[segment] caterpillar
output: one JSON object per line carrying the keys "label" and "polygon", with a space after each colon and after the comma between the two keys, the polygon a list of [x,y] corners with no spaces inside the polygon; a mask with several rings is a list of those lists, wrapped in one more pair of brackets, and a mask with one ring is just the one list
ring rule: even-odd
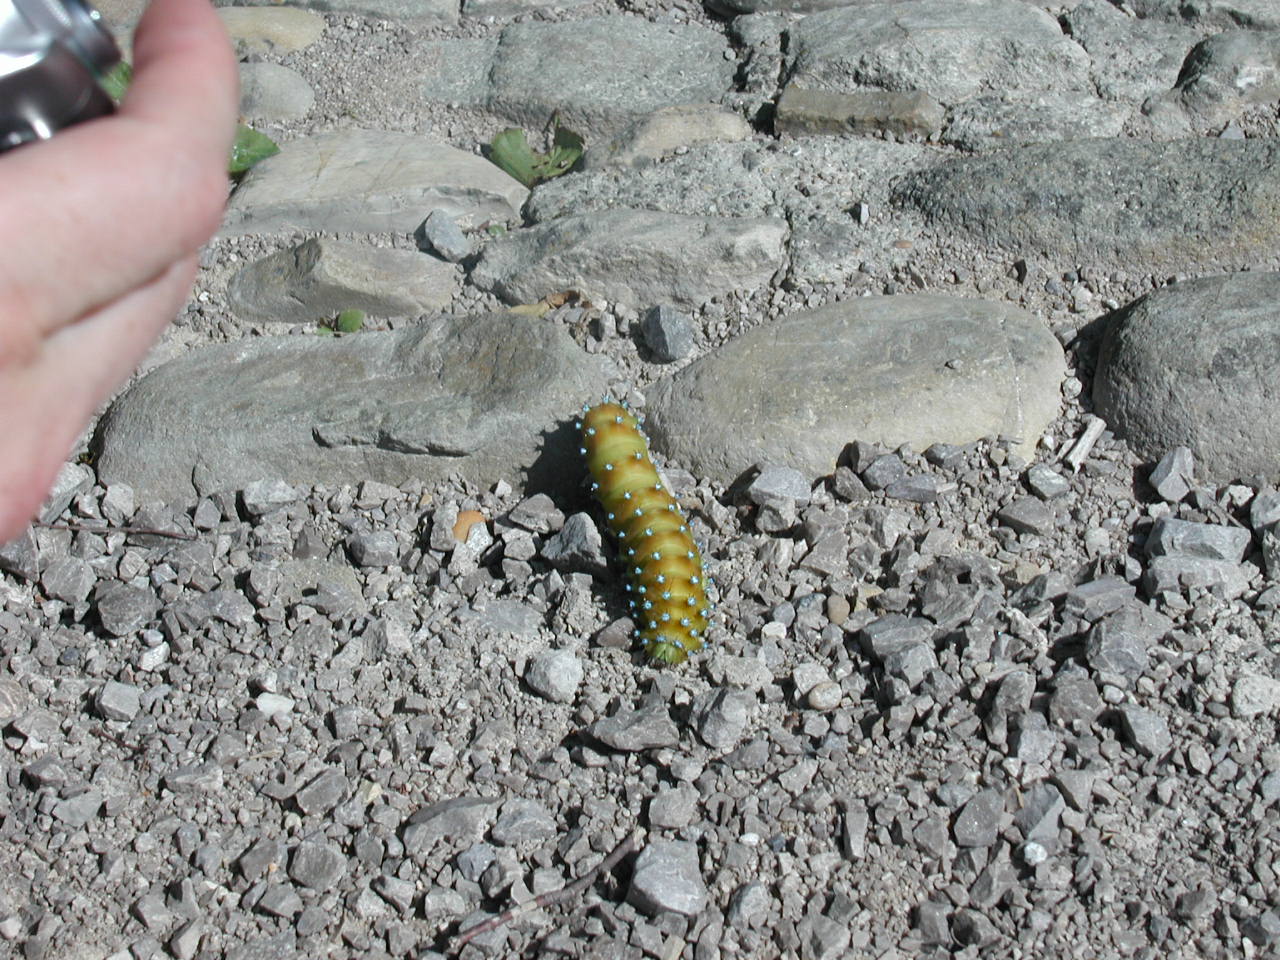
{"label": "caterpillar", "polygon": [[626,589],[638,639],[651,659],[675,666],[704,646],[710,610],[701,554],[672,495],[665,489],[648,454],[648,442],[638,420],[625,405],[607,400],[593,407],[584,406],[577,428],[581,433],[581,451],[592,479],[591,489],[604,510],[607,522],[616,537],[627,580]]}

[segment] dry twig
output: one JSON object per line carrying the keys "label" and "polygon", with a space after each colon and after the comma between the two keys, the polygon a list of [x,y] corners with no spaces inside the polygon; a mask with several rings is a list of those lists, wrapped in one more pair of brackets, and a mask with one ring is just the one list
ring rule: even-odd
{"label": "dry twig", "polygon": [[76,532],[90,532],[102,534],[121,533],[127,535],[148,535],[193,541],[198,539],[198,535],[181,531],[166,530],[142,527],[122,527],[109,525],[97,526],[83,524],[55,523],[40,521],[34,521],[32,525],[48,529]]}
{"label": "dry twig", "polygon": [[558,890],[545,892],[500,914],[460,932],[454,944],[454,949],[459,950],[474,938],[509,923],[522,915],[550,905],[575,899],[585,892],[599,876],[611,870],[624,857],[639,848],[641,837],[640,830],[634,830],[594,868],[573,882]]}

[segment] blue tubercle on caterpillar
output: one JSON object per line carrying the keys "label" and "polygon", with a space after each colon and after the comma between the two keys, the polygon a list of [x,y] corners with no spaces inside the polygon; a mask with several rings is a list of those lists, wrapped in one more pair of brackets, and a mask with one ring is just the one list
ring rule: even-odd
{"label": "blue tubercle on caterpillar", "polygon": [[617,540],[627,579],[627,591],[638,638],[651,658],[664,663],[678,664],[704,646],[710,611],[701,555],[675,500],[664,487],[648,454],[648,442],[636,417],[623,405],[608,400],[593,407],[584,407],[578,426],[582,440],[581,450],[593,481],[592,489]]}

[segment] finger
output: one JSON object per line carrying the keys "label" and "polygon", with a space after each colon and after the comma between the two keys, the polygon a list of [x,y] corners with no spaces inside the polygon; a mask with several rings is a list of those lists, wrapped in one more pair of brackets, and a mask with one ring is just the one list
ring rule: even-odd
{"label": "finger", "polygon": [[226,158],[234,131],[237,99],[236,64],[220,21],[206,0],[156,0],[139,25],[136,45],[138,64],[134,82],[118,115],[73,126],[47,141],[28,145],[0,156],[0,233],[7,241],[0,263],[0,323],[25,326],[42,335],[154,278],[174,261],[195,251],[217,227],[227,195]]}
{"label": "finger", "polygon": [[169,267],[161,276],[74,325],[68,325],[44,340],[32,364],[0,372],[0,428],[6,456],[0,459],[0,545],[17,536],[39,508],[60,467],[91,416],[142,360],[155,337],[185,302],[196,268],[194,257]]}
{"label": "finger", "polygon": [[208,0],[154,0],[139,24],[134,42],[134,78],[119,112],[124,117],[165,127],[173,121],[176,102],[194,107],[198,113],[184,125],[183,144],[200,159],[212,156],[219,175],[223,177],[238,112],[238,69],[226,31]]}

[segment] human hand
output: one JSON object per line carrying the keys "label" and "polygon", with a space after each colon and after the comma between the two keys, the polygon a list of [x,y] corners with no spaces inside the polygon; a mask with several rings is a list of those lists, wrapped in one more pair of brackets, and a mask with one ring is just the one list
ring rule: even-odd
{"label": "human hand", "polygon": [[61,464],[97,408],[125,380],[188,296],[196,269],[196,252],[218,227],[227,195],[226,165],[238,110],[237,66],[222,24],[207,0],[154,0],[139,24],[134,43],[134,78],[117,114],[68,128],[48,140],[27,145],[0,156],[0,364],[0,544],[18,535],[42,502]]}

